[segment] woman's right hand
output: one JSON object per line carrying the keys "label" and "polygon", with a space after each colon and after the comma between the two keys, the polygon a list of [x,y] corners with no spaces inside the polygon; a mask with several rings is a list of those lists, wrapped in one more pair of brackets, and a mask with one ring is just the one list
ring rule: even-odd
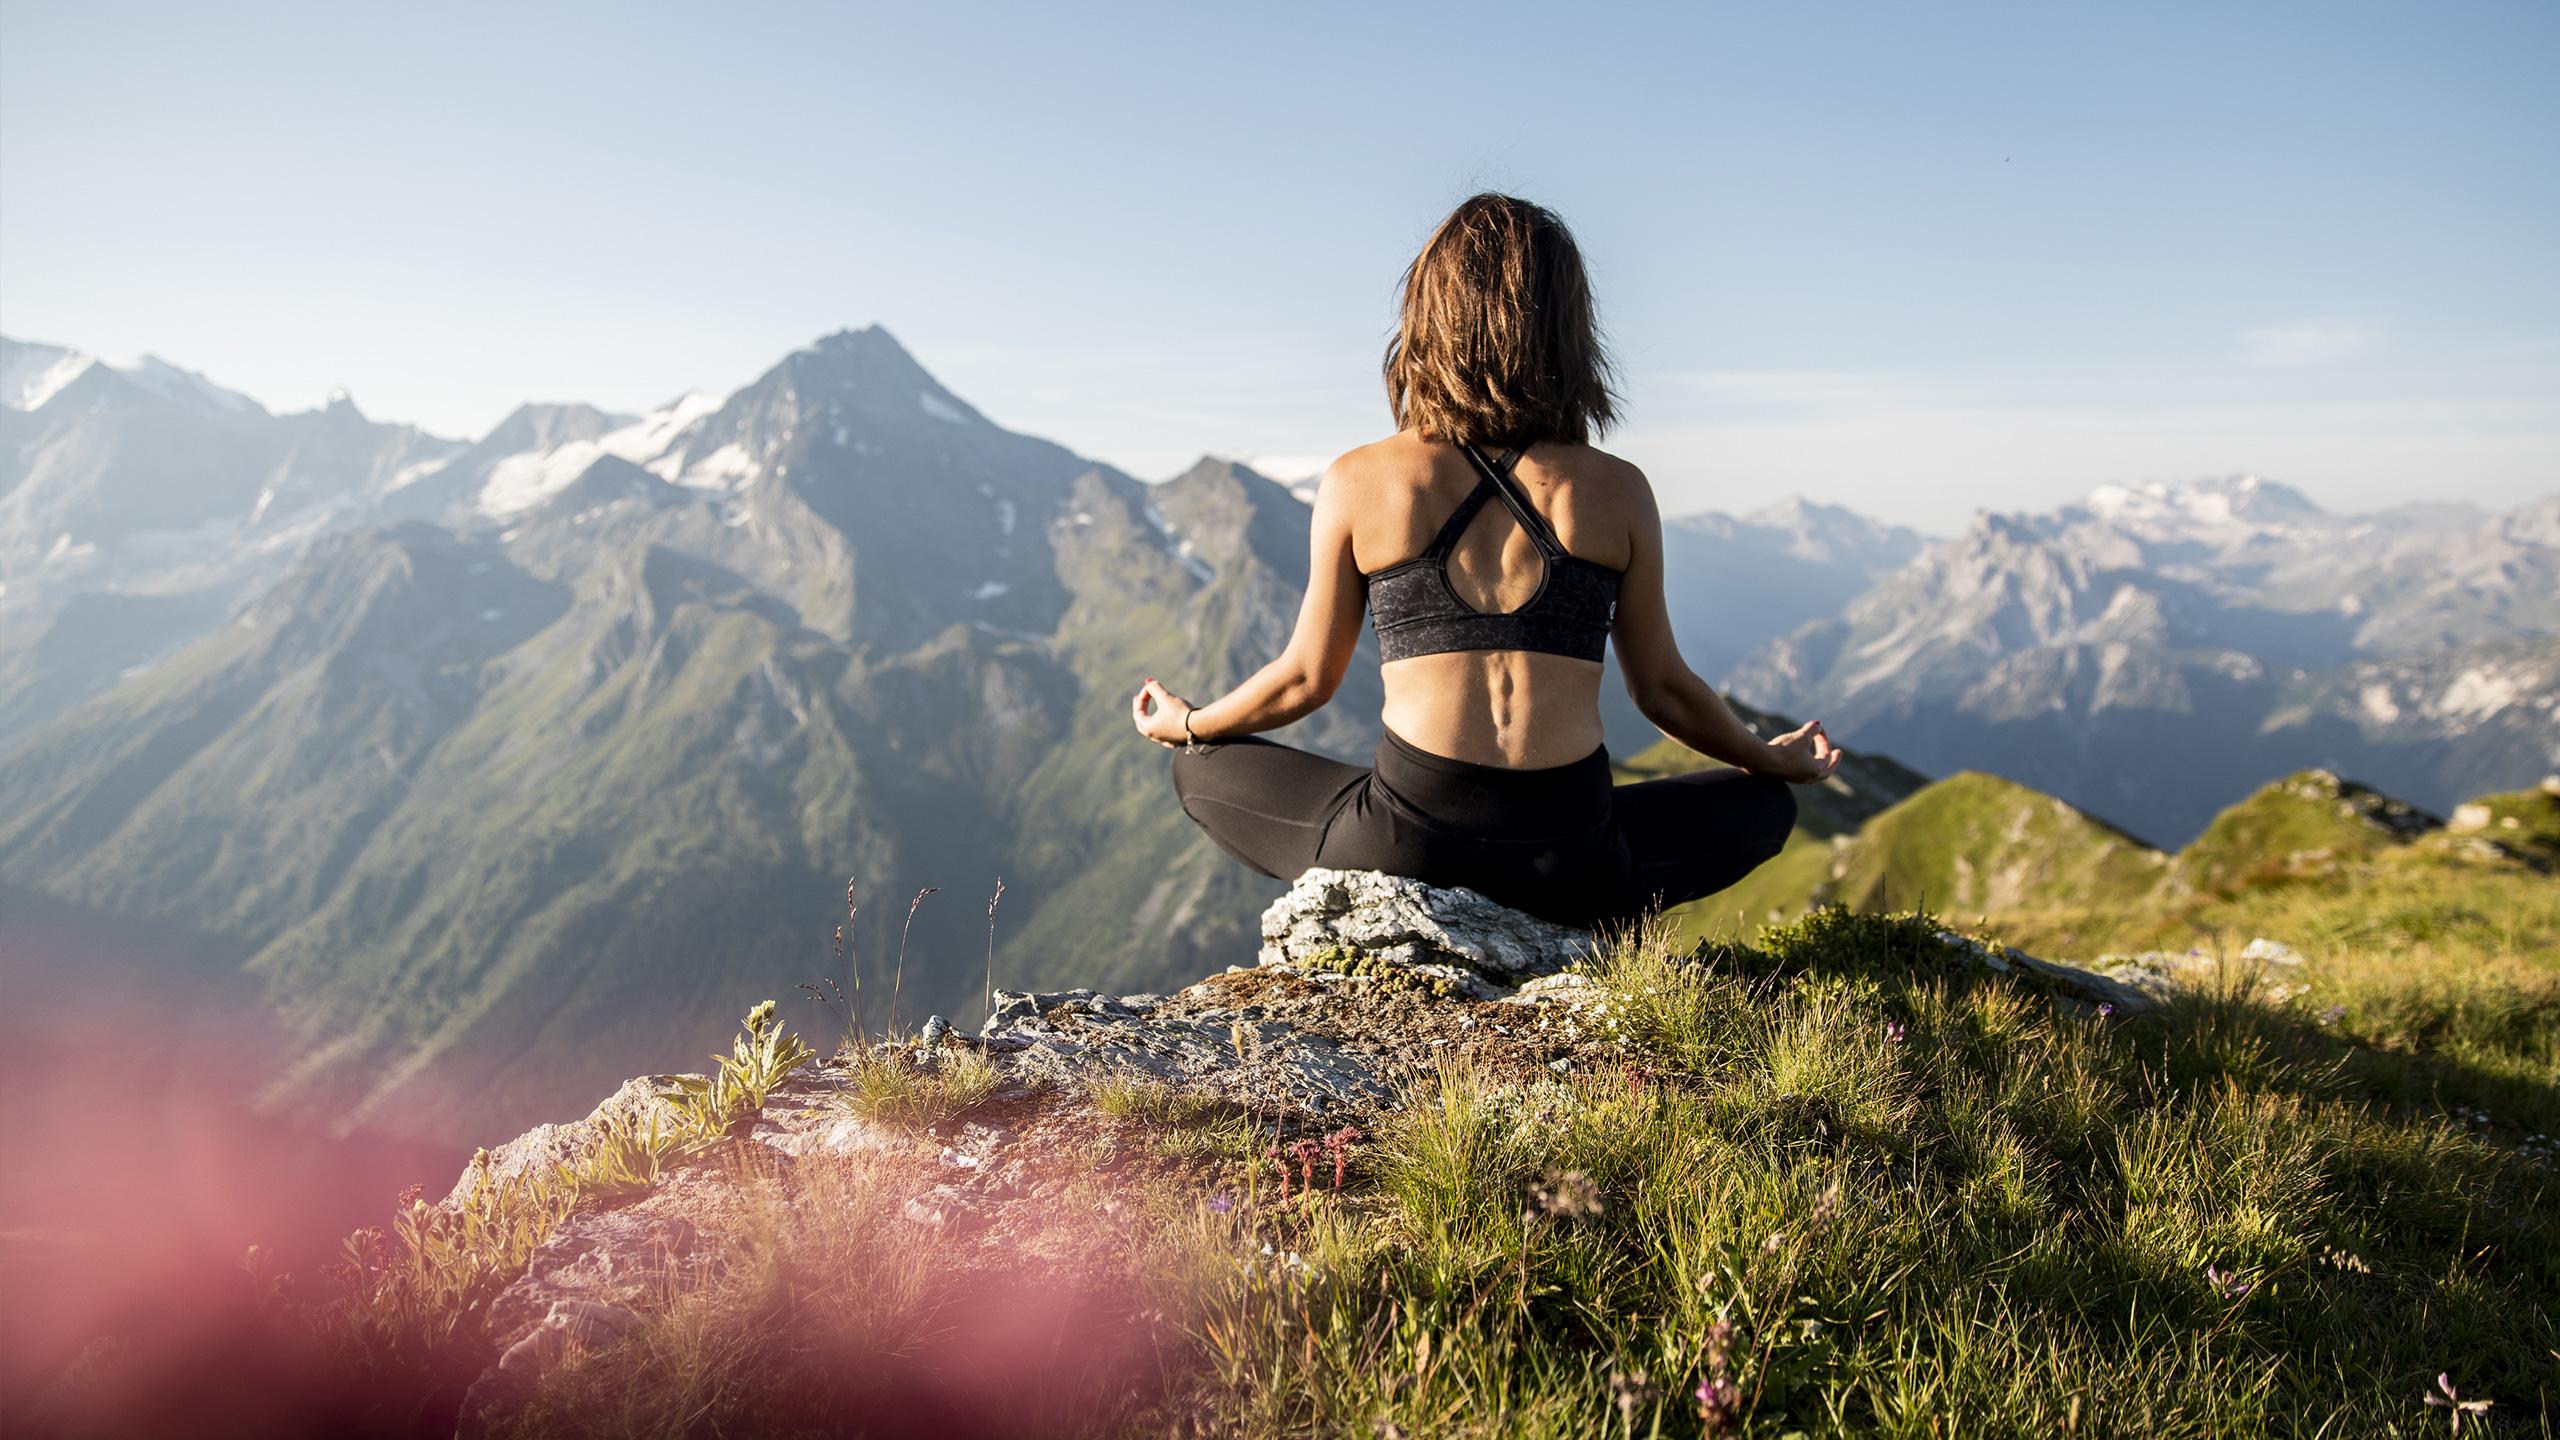
{"label": "woman's right hand", "polygon": [[1754,771],[1797,784],[1817,783],[1829,777],[1836,769],[1844,753],[1832,744],[1819,720],[1814,720],[1768,742],[1769,758]]}

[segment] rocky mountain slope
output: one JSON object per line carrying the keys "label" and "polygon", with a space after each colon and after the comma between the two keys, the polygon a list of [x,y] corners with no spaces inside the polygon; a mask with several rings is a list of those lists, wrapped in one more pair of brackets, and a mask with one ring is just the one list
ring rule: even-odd
{"label": "rocky mountain slope", "polygon": [[2353,774],[2440,810],[2472,791],[2529,783],[2560,761],[2560,496],[2493,518],[2455,507],[2416,507],[2364,517],[2333,517],[2282,485],[2245,478],[2188,485],[2106,487],[2051,515],[1980,515],[1963,535],[1930,548],[1833,617],[1807,624],[1734,669],[1728,683],[1764,705],[1825,718],[1832,728],[1935,773],[1978,767],[2055,794],[2161,842],[2194,836],[2224,797],[2310,764]]}
{"label": "rocky mountain slope", "polygon": [[[24,734],[0,753],[0,875],[113,914],[181,923],[237,940],[306,1044],[277,1093],[322,1113],[449,1132],[539,1110],[665,1043],[700,1044],[687,1013],[834,973],[827,939],[848,874],[861,907],[848,940],[876,988],[889,976],[910,897],[934,884],[952,893],[917,916],[902,996],[911,1009],[956,1008],[983,983],[987,891],[1006,878],[998,970],[1026,973],[1071,944],[1104,978],[1179,973],[1202,949],[1240,942],[1264,893],[1211,853],[1167,800],[1160,754],[1125,735],[1125,679],[1152,671],[1226,683],[1279,643],[1304,582],[1304,510],[1259,475],[1212,461],[1154,488],[985,422],[876,330],[830,337],[716,407],[689,401],[637,421],[577,407],[531,408],[385,497],[438,516],[332,533],[211,633]],[[1373,664],[1302,740],[1347,752],[1376,708]],[[1153,947],[1105,949],[1133,913],[1166,918]]]}
{"label": "rocky mountain slope", "polygon": [[[1090,983],[1156,984],[1232,951],[1278,886],[1228,864],[1169,806],[1160,754],[1126,733],[1125,688],[1148,672],[1211,694],[1278,651],[1304,588],[1305,510],[1259,474],[1214,458],[1152,486],[993,424],[876,329],[832,335],[727,397],[693,393],[636,417],[581,404],[528,404],[468,445],[366,420],[350,401],[283,417],[158,361],[119,369],[60,348],[7,342],[0,465],[0,878],[123,919],[178,926],[249,962],[303,1041],[275,1096],[346,1124],[392,1120],[444,1135],[531,1113],[673,1042],[744,995],[898,971],[905,1008],[963,1010],[984,982],[988,895],[1002,876],[998,975],[1036,983],[1072,955]],[[1710,643],[1755,643],[1889,568],[1915,540],[1818,507],[1675,525],[1675,545],[1718,547],[1687,568]],[[1284,738],[1351,757],[1375,743],[1376,666],[1365,650],[1337,703]],[[1613,685],[1607,722],[1622,751],[1657,739]],[[828,941],[848,874],[857,906],[841,961]],[[1780,608],[1740,626],[1723,611],[1765,587]]]}

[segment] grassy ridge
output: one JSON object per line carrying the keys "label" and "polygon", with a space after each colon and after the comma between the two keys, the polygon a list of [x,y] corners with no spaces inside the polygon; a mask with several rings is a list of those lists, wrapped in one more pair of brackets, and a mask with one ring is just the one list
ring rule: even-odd
{"label": "grassy ridge", "polygon": [[[746,1145],[727,1163],[747,1218],[699,1283],[668,1288],[629,1335],[565,1355],[502,1434],[891,1434],[914,1424],[1062,1435],[2336,1436],[2426,1433],[2445,1418],[2421,1403],[2443,1371],[2466,1397],[2494,1399],[2498,1433],[2547,1433],[2560,1403],[2560,1184],[2548,1138],[2560,996],[2544,976],[2498,971],[2447,990],[2435,969],[2375,966],[2347,977],[2363,1007],[2351,1018],[2311,1012],[2270,975],[2230,973],[2140,1017],[2070,1013],[2027,985],[1951,957],[1928,918],[1825,911],[1739,944],[1689,951],[1663,926],[1619,944],[1595,969],[1610,998],[1587,1016],[1624,1043],[1623,1070],[1527,1079],[1447,1066],[1348,1150],[1345,1182],[1283,1189],[1237,1114],[1152,1087],[1106,1086],[1012,1122],[1069,1158],[1043,1228],[996,1247],[894,1218],[918,1180],[891,1159],[807,1157],[778,1172]],[[1055,1339],[989,1358],[1028,1312]]]}

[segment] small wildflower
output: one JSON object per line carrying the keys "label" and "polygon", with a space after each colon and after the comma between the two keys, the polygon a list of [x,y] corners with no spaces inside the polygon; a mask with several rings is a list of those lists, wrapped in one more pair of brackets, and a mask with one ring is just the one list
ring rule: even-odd
{"label": "small wildflower", "polygon": [[1885,1023],[1884,1032],[1888,1044],[1900,1044],[1905,1041],[1907,1032],[1904,1023],[1898,1020],[1890,1020]]}
{"label": "small wildflower", "polygon": [[2224,1273],[2216,1265],[2208,1264],[2204,1270],[2204,1276],[2208,1284],[2222,1299],[2235,1300],[2243,1297],[2253,1289],[2255,1282],[2245,1277],[2238,1271]]}
{"label": "small wildflower", "polygon": [[1288,1202],[1290,1173],[1286,1154],[1278,1144],[1274,1143],[1266,1148],[1264,1152],[1265,1158],[1271,1161],[1279,1172],[1280,1190],[1279,1202],[1284,1205]]}
{"label": "small wildflower", "polygon": [[1234,1208],[1234,1201],[1227,1193],[1220,1192],[1212,1195],[1206,1202],[1206,1207],[1214,1213],[1223,1214],[1231,1213]]}
{"label": "small wildflower", "polygon": [[1339,1193],[1344,1179],[1350,1148],[1364,1138],[1363,1133],[1355,1126],[1345,1126],[1324,1136],[1324,1147],[1333,1160],[1333,1191]]}
{"label": "small wildflower", "polygon": [[1323,1142],[1313,1138],[1303,1138],[1290,1146],[1289,1153],[1301,1166],[1301,1189],[1308,1191],[1313,1190],[1315,1161],[1324,1152]]}
{"label": "small wildflower", "polygon": [[2447,1371],[2437,1377],[2438,1393],[2424,1396],[2424,1403],[2432,1407],[2447,1409],[2449,1413],[2452,1434],[2460,1435],[2464,1415],[2485,1412],[2496,1403],[2489,1399],[2466,1400],[2461,1398]]}
{"label": "small wildflower", "polygon": [[2099,1019],[2104,1020],[2112,1016],[2115,1008],[2111,1002],[2101,1002],[2097,1007],[2096,1013]]}
{"label": "small wildflower", "polygon": [[1531,1198],[1537,1210],[1553,1218],[1574,1221],[1596,1217],[1606,1210],[1596,1185],[1582,1171],[1549,1169],[1540,1183],[1532,1187]]}
{"label": "small wildflower", "polygon": [[1631,1431],[1638,1412],[1650,1408],[1659,1398],[1659,1387],[1651,1383],[1645,1369],[1613,1367],[1606,1380],[1614,1403],[1621,1415],[1623,1427]]}
{"label": "small wildflower", "polygon": [[1720,1319],[1709,1326],[1705,1339],[1704,1373],[1693,1395],[1705,1435],[1713,1437],[1732,1433],[1737,1430],[1743,1414],[1742,1397],[1731,1376],[1731,1354],[1733,1327],[1729,1321]]}
{"label": "small wildflower", "polygon": [[398,1201],[399,1207],[404,1210],[413,1208],[423,1202],[424,1188],[422,1184],[412,1183],[400,1193]]}
{"label": "small wildflower", "polygon": [[1762,1242],[1761,1250],[1764,1255],[1774,1255],[1781,1249],[1785,1241],[1785,1231],[1772,1231]]}

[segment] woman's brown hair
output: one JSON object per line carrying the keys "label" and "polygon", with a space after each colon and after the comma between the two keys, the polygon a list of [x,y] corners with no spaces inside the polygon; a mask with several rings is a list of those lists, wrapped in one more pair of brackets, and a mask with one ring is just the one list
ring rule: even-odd
{"label": "woman's brown hair", "polygon": [[1587,443],[1614,424],[1613,368],[1599,337],[1587,276],[1577,246],[1562,221],[1546,208],[1502,194],[1482,193],[1465,200],[1437,228],[1403,275],[1399,330],[1386,351],[1383,373],[1396,425],[1442,442],[1519,446],[1547,440]]}

